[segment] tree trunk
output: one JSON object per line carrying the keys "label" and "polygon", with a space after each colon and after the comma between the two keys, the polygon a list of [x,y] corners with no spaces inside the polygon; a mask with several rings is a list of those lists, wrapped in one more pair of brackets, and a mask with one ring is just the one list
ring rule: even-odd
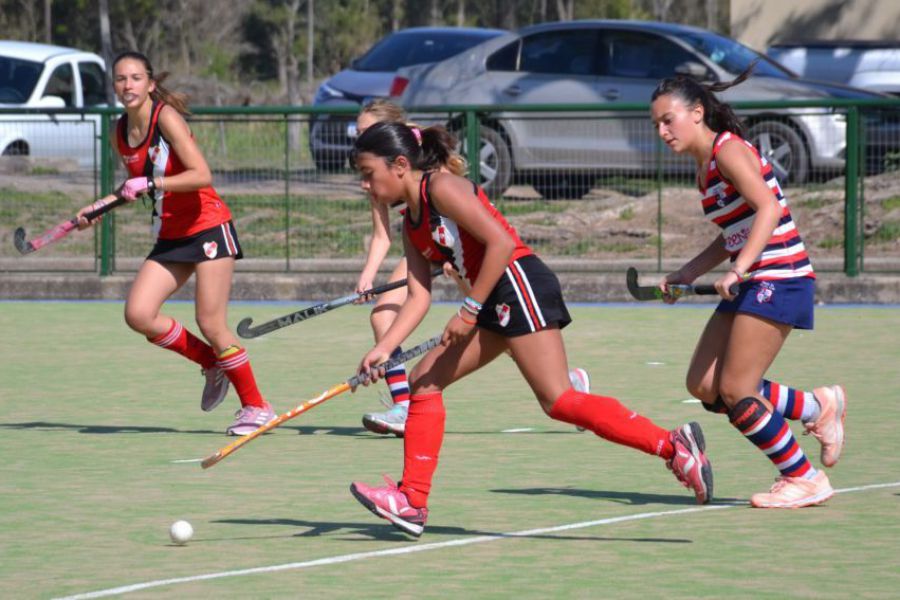
{"label": "tree trunk", "polygon": [[457,26],[461,27],[465,25],[466,13],[465,0],[458,0],[457,13]]}
{"label": "tree trunk", "polygon": [[44,0],[44,22],[45,32],[44,39],[46,44],[52,44],[52,18],[51,16],[52,0]]}
{"label": "tree trunk", "polygon": [[307,0],[307,45],[306,68],[307,90],[307,102],[311,104],[315,89],[314,82],[314,28],[315,23],[314,0]]}
{"label": "tree trunk", "polygon": [[112,47],[108,0],[99,0],[99,15],[102,53],[106,66],[106,86],[105,84],[107,104],[110,106],[115,106],[115,97],[112,85]]}

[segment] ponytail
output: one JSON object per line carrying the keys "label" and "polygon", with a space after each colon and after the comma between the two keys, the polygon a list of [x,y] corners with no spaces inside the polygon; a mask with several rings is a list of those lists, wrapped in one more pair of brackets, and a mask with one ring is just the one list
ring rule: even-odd
{"label": "ponytail", "polygon": [[163,72],[158,75],[154,75],[153,68],[149,60],[144,54],[134,51],[127,51],[121,53],[114,59],[112,67],[114,71],[116,65],[121,61],[127,59],[137,60],[143,64],[151,81],[155,82],[155,90],[149,95],[155,102],[162,102],[169,105],[182,115],[191,115],[187,105],[187,95],[182,93],[170,91],[161,84],[171,75],[167,72]]}
{"label": "ponytail", "polygon": [[714,132],[721,132],[728,131],[743,137],[744,133],[744,126],[741,120],[728,103],[720,101],[715,95],[716,92],[724,91],[745,81],[752,73],[758,61],[754,61],[748,68],[731,81],[709,84],[703,84],[690,76],[680,75],[662,80],[657,86],[651,96],[651,102],[664,95],[672,95],[678,97],[689,107],[700,105],[704,108],[704,123]]}
{"label": "ponytail", "polygon": [[[412,129],[415,136],[416,129],[421,135],[427,128],[407,120],[407,114],[401,106],[389,100],[376,98],[363,105],[360,114],[369,114],[378,122],[396,122],[403,123],[408,127]],[[450,152],[440,166],[444,167],[456,176],[465,176],[468,170],[468,165],[464,157],[456,151],[456,142],[454,139]]]}
{"label": "ponytail", "polygon": [[379,122],[366,129],[356,140],[351,158],[354,163],[359,153],[370,153],[383,158],[391,164],[400,156],[406,157],[412,167],[418,170],[435,170],[450,163],[451,159],[455,154],[456,140],[444,127],[437,125],[421,129],[397,122]]}

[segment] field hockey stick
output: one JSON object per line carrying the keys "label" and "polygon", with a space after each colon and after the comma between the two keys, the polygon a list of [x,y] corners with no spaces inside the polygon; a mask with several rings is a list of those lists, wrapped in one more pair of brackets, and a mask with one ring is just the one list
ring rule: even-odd
{"label": "field hockey stick", "polygon": [[[354,388],[365,382],[369,378],[364,374],[357,374],[344,382],[330,388],[315,398],[306,401],[289,411],[278,416],[247,435],[242,437],[222,448],[215,453],[205,458],[201,463],[203,470],[213,466],[243,446],[262,434],[311,409],[327,400]],[[387,371],[424,353],[440,344],[442,337],[442,333],[406,351],[375,367]]]}
{"label": "field hockey stick", "polygon": [[[361,299],[382,294],[407,285],[407,278],[398,281],[375,287],[360,293],[355,293],[303,309],[272,320],[255,327],[250,326],[253,320],[250,316],[240,321],[237,327],[237,334],[243,338],[254,338],[325,313],[335,309],[355,302]],[[442,269],[435,269],[432,273],[432,278],[442,273]]]}
{"label": "field hockey stick", "polygon": [[[24,227],[19,227],[15,230],[13,239],[16,249],[23,255],[36,251],[45,246],[58,241],[77,228],[79,218],[76,216],[53,227],[40,236],[31,240],[26,241],[26,233]],[[117,197],[116,199],[91,212],[86,213],[84,217],[90,222],[126,202],[125,198]]]}
{"label": "field hockey stick", "polygon": [[[678,284],[671,284],[667,285],[668,292],[664,293],[658,286],[638,286],[638,272],[634,267],[630,267],[626,274],[626,282],[629,293],[637,300],[644,301],[660,300],[666,297],[677,298],[689,295],[717,295],[718,293],[714,285],[704,284],[700,285]],[[734,297],[739,291],[739,283],[730,285],[729,292]]]}

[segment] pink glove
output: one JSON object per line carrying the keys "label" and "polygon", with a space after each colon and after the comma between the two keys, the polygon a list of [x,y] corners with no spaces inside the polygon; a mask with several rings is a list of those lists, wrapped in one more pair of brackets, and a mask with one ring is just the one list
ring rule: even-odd
{"label": "pink glove", "polygon": [[153,187],[150,179],[146,177],[135,177],[127,180],[120,189],[120,195],[129,201],[135,201],[138,196],[145,193]]}

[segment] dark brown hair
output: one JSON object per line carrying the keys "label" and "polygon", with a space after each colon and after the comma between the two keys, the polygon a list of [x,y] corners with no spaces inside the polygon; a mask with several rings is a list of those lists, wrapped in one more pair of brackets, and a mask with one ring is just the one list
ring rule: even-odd
{"label": "dark brown hair", "polygon": [[756,65],[755,60],[746,70],[730,81],[711,84],[704,84],[689,76],[679,75],[662,80],[652,93],[651,102],[664,95],[672,95],[678,97],[689,107],[702,105],[704,109],[704,122],[713,131],[718,132],[729,131],[740,136],[744,136],[744,127],[742,122],[728,103],[720,101],[713,93],[723,91],[740,84],[750,76]]}
{"label": "dark brown hair", "polygon": [[149,60],[144,54],[134,51],[127,51],[119,54],[113,61],[113,71],[118,63],[123,60],[128,59],[137,60],[143,64],[147,72],[150,79],[155,82],[156,86],[155,90],[151,94],[151,98],[155,101],[161,101],[171,106],[178,112],[183,115],[187,115],[191,114],[187,105],[187,96],[182,93],[174,92],[165,88],[162,84],[169,75],[167,71],[154,76],[153,68]]}

